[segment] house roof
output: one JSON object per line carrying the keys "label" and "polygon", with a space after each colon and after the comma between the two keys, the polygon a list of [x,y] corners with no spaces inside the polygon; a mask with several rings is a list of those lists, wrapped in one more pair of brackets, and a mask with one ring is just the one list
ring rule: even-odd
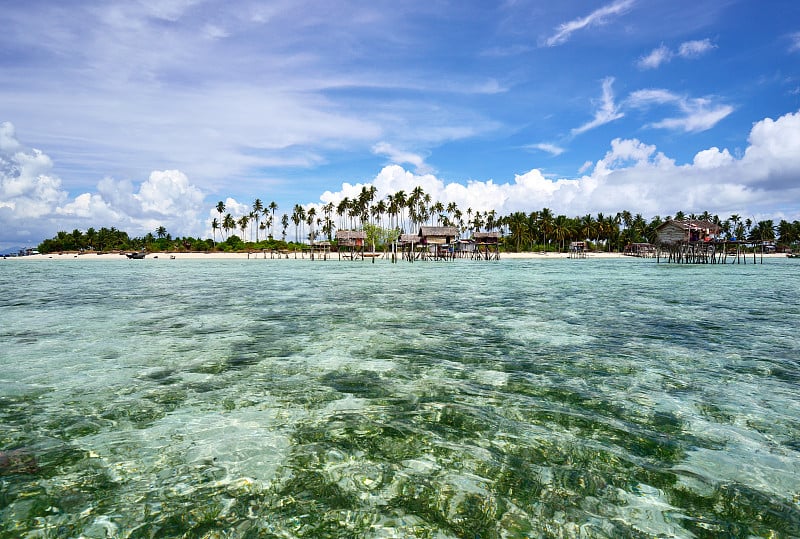
{"label": "house roof", "polygon": [[337,230],[336,235],[337,240],[345,240],[366,239],[366,234],[364,231],[344,230]]}
{"label": "house roof", "polygon": [[448,226],[421,226],[419,235],[423,237],[430,237],[434,236],[447,237],[454,237],[457,233],[456,227]]}
{"label": "house roof", "polygon": [[704,220],[688,219],[684,220],[667,220],[656,228],[657,231],[667,227],[668,226],[677,226],[685,230],[691,230],[706,229],[713,232],[717,232],[721,229],[719,226],[712,222]]}
{"label": "house roof", "polygon": [[476,240],[491,239],[499,239],[500,233],[496,231],[489,232],[475,232],[472,237]]}

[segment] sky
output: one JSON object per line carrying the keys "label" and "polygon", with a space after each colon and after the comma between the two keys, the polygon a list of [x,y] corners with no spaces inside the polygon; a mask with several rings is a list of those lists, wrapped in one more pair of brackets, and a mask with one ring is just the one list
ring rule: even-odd
{"label": "sky", "polygon": [[355,195],[364,185],[375,185],[380,197],[419,185],[436,200],[479,211],[496,210],[499,215],[545,208],[571,216],[628,210],[649,217],[709,211],[725,218],[734,213],[750,219],[800,220],[800,3],[795,0],[565,0],[450,1],[446,0],[363,1],[73,0],[6,0],[0,16],[0,247],[33,246],[61,231],[114,226],[139,236],[163,226],[174,236],[211,237],[210,221],[220,200],[234,216],[249,210],[255,200],[278,203],[277,215]]}

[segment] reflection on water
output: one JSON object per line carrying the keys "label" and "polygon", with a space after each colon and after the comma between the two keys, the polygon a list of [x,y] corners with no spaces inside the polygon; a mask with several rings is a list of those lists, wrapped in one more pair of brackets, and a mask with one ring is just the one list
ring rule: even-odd
{"label": "reflection on water", "polygon": [[784,259],[753,267],[678,267],[637,260],[561,260],[399,265],[295,261],[153,261],[134,266],[122,262],[8,263],[0,265],[0,358],[0,537],[717,537],[800,536],[800,400],[798,388],[800,307],[784,290],[800,289],[796,268]]}

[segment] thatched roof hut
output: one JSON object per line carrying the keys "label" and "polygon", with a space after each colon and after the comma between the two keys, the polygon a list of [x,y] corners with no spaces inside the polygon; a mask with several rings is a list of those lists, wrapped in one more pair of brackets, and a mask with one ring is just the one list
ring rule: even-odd
{"label": "thatched roof hut", "polygon": [[476,243],[485,244],[495,244],[499,243],[500,236],[500,232],[494,231],[489,232],[476,232],[473,234],[473,238]]}
{"label": "thatched roof hut", "polygon": [[455,238],[457,234],[457,228],[450,226],[421,226],[419,234],[419,238],[421,243],[442,245],[451,243]]}
{"label": "thatched roof hut", "polygon": [[337,230],[336,235],[337,242],[339,247],[361,247],[364,245],[366,238],[366,232],[362,231],[346,230]]}
{"label": "thatched roof hut", "polygon": [[399,238],[399,243],[402,245],[406,245],[414,243],[419,243],[420,240],[418,235],[414,234],[401,234]]}

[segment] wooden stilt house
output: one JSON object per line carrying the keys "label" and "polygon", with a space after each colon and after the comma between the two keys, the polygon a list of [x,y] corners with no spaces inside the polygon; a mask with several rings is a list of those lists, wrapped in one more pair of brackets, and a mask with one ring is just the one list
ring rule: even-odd
{"label": "wooden stilt house", "polygon": [[364,259],[364,251],[366,240],[366,234],[364,231],[344,230],[337,230],[336,236],[339,259],[345,259],[354,260],[358,258]]}
{"label": "wooden stilt house", "polygon": [[687,219],[685,220],[669,220],[663,223],[656,228],[657,242],[657,258],[666,257],[668,262],[681,263],[725,263],[727,254],[728,242],[717,240],[721,230],[719,226],[709,221]]}
{"label": "wooden stilt house", "polygon": [[438,260],[452,259],[454,254],[453,243],[457,236],[457,228],[450,226],[421,226],[419,234],[419,240],[421,244],[427,247],[423,252],[423,257]]}
{"label": "wooden stilt house", "polygon": [[499,251],[500,233],[496,231],[490,231],[488,232],[476,232],[473,234],[473,238],[475,245],[475,249],[473,253],[473,259],[482,260],[499,260]]}

